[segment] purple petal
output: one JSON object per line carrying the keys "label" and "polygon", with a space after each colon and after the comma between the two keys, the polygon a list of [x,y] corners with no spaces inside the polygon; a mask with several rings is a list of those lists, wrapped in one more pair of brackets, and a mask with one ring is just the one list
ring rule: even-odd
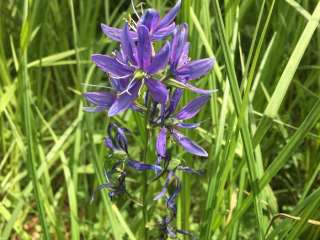
{"label": "purple petal", "polygon": [[166,153],[166,145],[167,131],[166,127],[162,127],[157,138],[156,147],[157,152],[161,157],[165,157]]}
{"label": "purple petal", "polygon": [[174,129],[172,129],[172,134],[175,140],[188,152],[198,156],[207,157],[208,155],[208,154],[204,149],[194,142],[179,132]]}
{"label": "purple petal", "polygon": [[111,84],[114,89],[120,92],[124,91],[128,85],[129,84],[129,80],[131,80],[131,76],[130,76],[126,78],[120,78],[118,79],[114,78],[110,78]]}
{"label": "purple petal", "polygon": [[161,19],[158,25],[157,29],[159,29],[165,27],[170,24],[172,23],[172,22],[175,18],[180,9],[181,5],[181,0],[179,0],[173,8]]}
{"label": "purple petal", "polygon": [[214,62],[214,60],[210,58],[205,58],[207,59],[203,59],[190,62],[184,65],[177,70],[177,74],[178,74],[180,78],[183,78],[187,80],[191,80],[199,78],[206,74],[212,69]]}
{"label": "purple petal", "polygon": [[160,193],[155,196],[154,199],[154,200],[158,200],[164,196],[167,190],[168,185],[173,175],[173,171],[169,171],[169,173],[167,177],[164,185]]}
{"label": "purple petal", "polygon": [[84,92],[84,97],[90,102],[96,105],[106,107],[106,108],[111,106],[113,103],[115,99],[115,95],[113,93],[107,92],[86,92],[85,94]]}
{"label": "purple petal", "polygon": [[[121,41],[122,29],[115,28],[108,26],[104,24],[101,24],[101,28],[103,32],[105,35],[113,40],[120,42]],[[137,38],[137,34],[134,32],[130,31],[130,37],[134,40],[138,39]]]}
{"label": "purple petal", "polygon": [[117,136],[116,134],[117,141],[121,149],[127,153],[128,153],[128,141],[123,128],[117,127]]}
{"label": "purple petal", "polygon": [[146,26],[149,30],[151,32],[156,28],[159,22],[160,17],[159,12],[153,9],[147,9],[143,15],[142,16],[137,26],[142,25]]}
{"label": "purple petal", "polygon": [[179,102],[182,96],[183,92],[183,90],[181,89],[176,89],[170,99],[170,104],[167,110],[166,115],[169,116],[173,113],[174,113]]}
{"label": "purple petal", "polygon": [[178,120],[184,120],[189,119],[193,117],[199,112],[201,107],[209,100],[210,96],[206,95],[202,96],[201,96],[194,99],[190,102],[178,112],[175,116]]}
{"label": "purple petal", "polygon": [[142,68],[144,71],[150,65],[151,61],[152,51],[152,47],[149,35],[149,32],[146,26],[142,25],[140,25],[137,30],[138,34],[138,47],[137,45],[138,53],[137,51],[138,59],[138,63],[141,69]]}
{"label": "purple petal", "polygon": [[152,58],[152,61],[148,68],[145,70],[150,74],[154,74],[161,70],[165,68],[167,64],[169,59],[170,49],[170,44],[167,42],[160,50],[156,56]]}
{"label": "purple petal", "polygon": [[138,93],[139,90],[141,85],[141,81],[138,80],[133,82],[131,87],[128,90],[129,93],[123,93],[122,95],[118,96],[114,103],[110,108],[108,112],[108,114],[110,117],[115,115],[125,110],[131,106],[133,102],[137,97]]}
{"label": "purple petal", "polygon": [[116,149],[115,146],[114,146],[112,141],[111,138],[107,137],[104,139],[104,142],[105,146],[106,146],[112,150],[115,150]]}
{"label": "purple petal", "polygon": [[109,56],[105,55],[98,54],[94,54],[93,56],[92,54],[92,61],[94,61],[96,65],[100,68],[105,72],[111,74],[115,76],[126,76],[132,74],[134,70],[133,68],[128,66],[121,63],[115,59]]}
{"label": "purple petal", "polygon": [[121,44],[124,56],[133,64],[136,65],[135,53],[136,51],[134,43],[129,34],[129,28],[127,22],[125,25],[122,33]]}
{"label": "purple petal", "polygon": [[181,53],[178,63],[178,66],[182,66],[186,64],[190,61],[189,59],[189,55],[190,43],[188,42],[186,42]]}
{"label": "purple petal", "polygon": [[132,168],[140,171],[151,170],[158,172],[162,170],[161,166],[157,165],[146,164],[135,160],[128,160],[128,166]]}
{"label": "purple petal", "polygon": [[180,128],[191,129],[198,128],[200,125],[200,123],[178,123],[174,126],[176,126]]}
{"label": "purple petal", "polygon": [[186,43],[187,43],[188,33],[188,28],[187,24],[182,24],[174,33],[173,40],[172,38],[171,45],[171,49],[170,63],[175,66],[178,65],[179,60],[182,54]]}
{"label": "purple petal", "polygon": [[166,87],[161,81],[152,79],[145,79],[145,82],[148,87],[148,89],[154,101],[164,104],[165,104],[168,98],[168,91]]}
{"label": "purple petal", "polygon": [[176,201],[176,199],[178,195],[181,190],[181,184],[179,178],[175,176],[176,182],[177,182],[176,185],[175,189],[171,195],[169,197],[167,201],[167,205],[169,209],[170,208],[173,212],[174,217],[176,214],[177,209],[176,204],[177,206],[175,199]]}
{"label": "purple petal", "polygon": [[165,27],[158,29],[154,32],[152,33],[151,37],[153,41],[161,40],[170,35],[173,33],[176,27],[175,23],[173,23]]}

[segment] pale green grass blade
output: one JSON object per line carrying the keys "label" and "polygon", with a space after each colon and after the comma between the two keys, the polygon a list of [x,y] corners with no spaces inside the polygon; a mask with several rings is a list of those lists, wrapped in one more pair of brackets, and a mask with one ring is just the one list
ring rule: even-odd
{"label": "pale green grass blade", "polygon": [[[60,53],[54,54],[50,56],[44,57],[43,58],[39,60],[35,60],[27,64],[28,68],[35,67],[48,66],[63,65],[63,63],[70,63],[75,64],[73,61],[69,62],[62,62],[63,59],[73,56],[78,52],[84,51],[86,49],[84,48],[79,48],[81,49],[73,50],[68,50]],[[87,63],[86,61],[85,63]]]}
{"label": "pale green grass blade", "polygon": [[254,139],[254,143],[258,144],[261,140],[270,127],[271,123],[269,118],[272,118],[276,116],[278,112],[282,102],[293,79],[293,77],[303,56],[316,29],[319,24],[320,18],[320,3],[318,3],[312,15],[312,18],[308,22],[295,47],[277,85],[277,86],[272,95],[271,99],[268,104],[264,112],[265,118],[263,118],[255,134]]}
{"label": "pale green grass blade", "polygon": [[311,20],[312,18],[311,14],[302,7],[297,1],[293,0],[287,0],[285,1],[289,4],[298,12],[304,17],[308,20]]}
{"label": "pale green grass blade", "polygon": [[44,239],[50,239],[50,232],[48,227],[45,213],[43,204],[40,193],[40,185],[36,177],[36,147],[34,141],[34,131],[32,121],[33,119],[31,107],[31,101],[29,93],[30,89],[30,83],[28,78],[27,65],[27,50],[30,27],[31,23],[30,22],[28,10],[29,6],[27,1],[24,1],[23,22],[23,26],[21,32],[20,46],[21,50],[20,55],[19,88],[22,93],[22,97],[21,104],[23,112],[24,124],[24,129],[27,140],[26,162],[28,169],[29,175],[32,181],[34,192],[43,233]]}

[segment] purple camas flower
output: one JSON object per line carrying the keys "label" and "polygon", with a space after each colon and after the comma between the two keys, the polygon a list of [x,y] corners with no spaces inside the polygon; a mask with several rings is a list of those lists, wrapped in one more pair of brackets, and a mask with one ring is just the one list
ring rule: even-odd
{"label": "purple camas flower", "polygon": [[[91,59],[96,63],[97,66],[110,75],[114,82],[119,81],[118,85],[120,86],[124,82],[128,84],[122,92],[118,92],[116,97],[109,109],[108,114],[109,116],[113,116],[125,110],[131,106],[138,96],[138,93],[143,84],[146,84],[153,100],[160,103],[165,104],[168,97],[168,92],[166,87],[159,79],[155,79],[154,75],[165,68],[169,60],[170,48],[169,43],[166,43],[158,53],[154,55],[152,54],[153,50],[147,27],[143,25],[139,25],[137,30],[138,38],[136,44],[130,36],[128,26],[126,23],[122,32],[121,43],[121,51],[123,59],[106,55],[94,54]],[[111,99],[114,99],[113,94]]]}
{"label": "purple camas flower", "polygon": [[[142,25],[148,28],[148,30],[150,33],[150,39],[153,41],[157,40],[161,40],[168,36],[172,34],[175,29],[175,25],[174,20],[181,7],[181,0],[179,0],[173,8],[161,19],[159,12],[154,9],[147,9],[138,21],[137,26],[132,26],[137,28]],[[121,39],[123,29],[114,28],[101,23],[101,28],[105,35],[114,40],[119,42],[123,41]],[[134,40],[138,39],[137,31],[130,31],[129,33],[130,37]]]}
{"label": "purple camas flower", "polygon": [[166,149],[167,137],[168,134],[179,144],[187,151],[195,155],[206,157],[208,156],[207,152],[201,147],[197,144],[185,136],[177,130],[182,128],[186,129],[190,129],[198,127],[200,125],[197,123],[184,123],[181,121],[190,119],[196,115],[200,110],[203,105],[207,102],[210,96],[206,95],[201,96],[196,98],[182,108],[179,112],[175,113],[176,108],[179,101],[181,97],[181,90],[176,90],[170,100],[170,104],[168,108],[162,112],[162,116],[154,121],[156,122],[154,123],[162,125],[157,140],[156,147],[158,155],[164,157],[166,153]]}
{"label": "purple camas flower", "polygon": [[[128,109],[136,111],[149,121],[147,127],[160,129],[156,139],[157,162],[153,164],[135,160],[130,154],[128,140],[126,136],[129,130],[113,123],[109,124],[104,144],[111,150],[111,169],[105,172],[105,182],[99,186],[96,190],[108,189],[110,198],[124,194],[129,195],[126,188],[126,176],[133,170],[137,172],[146,171],[154,172],[156,176],[154,181],[163,176],[167,176],[162,190],[155,196],[154,201],[164,197],[169,215],[164,217],[160,227],[164,239],[168,236],[174,238],[179,234],[192,236],[188,231],[176,229],[172,224],[177,212],[176,200],[181,188],[181,182],[175,171],[179,171],[200,176],[204,172],[179,164],[172,167],[170,147],[168,149],[169,139],[179,144],[185,151],[197,156],[207,157],[208,153],[203,148],[180,132],[182,129],[187,130],[196,128],[201,124],[184,122],[194,117],[208,101],[211,95],[215,90],[206,90],[195,87],[191,82],[204,76],[213,68],[214,60],[210,58],[190,61],[189,55],[188,28],[187,24],[176,25],[174,20],[181,6],[181,0],[162,18],[157,10],[151,9],[146,10],[140,18],[135,22],[130,18],[121,29],[115,28],[102,24],[102,30],[110,38],[120,43],[120,49],[111,55],[93,54],[92,59],[95,64],[108,75],[111,91],[88,92],[83,95],[92,106],[83,109],[89,112],[107,112],[110,118]],[[192,100],[178,111],[178,105],[185,89],[201,95]],[[154,42],[168,38],[161,46],[159,50],[155,47]]]}
{"label": "purple camas flower", "polygon": [[170,70],[175,80],[179,81],[179,83],[187,89],[200,94],[210,94],[216,90],[205,90],[197,88],[189,83],[190,79],[191,80],[197,79],[205,75],[213,68],[214,60],[210,58],[202,59],[200,60],[190,61],[189,56],[189,52],[190,44],[188,41],[188,28],[187,24],[183,24],[178,26],[174,32],[172,39],[170,43],[171,47],[171,52],[169,60],[170,66]]}

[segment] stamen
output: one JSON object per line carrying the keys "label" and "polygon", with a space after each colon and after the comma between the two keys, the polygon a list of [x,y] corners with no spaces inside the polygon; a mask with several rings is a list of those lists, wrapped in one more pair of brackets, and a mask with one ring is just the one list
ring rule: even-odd
{"label": "stamen", "polygon": [[128,93],[130,96],[131,94],[129,91],[129,90],[131,87],[134,81],[135,80],[137,79],[133,78],[129,83],[126,89],[118,94],[116,95],[120,96],[124,94],[124,93]]}
{"label": "stamen", "polygon": [[129,75],[121,76],[112,76],[113,79],[124,79],[129,77],[133,74],[127,74]]}

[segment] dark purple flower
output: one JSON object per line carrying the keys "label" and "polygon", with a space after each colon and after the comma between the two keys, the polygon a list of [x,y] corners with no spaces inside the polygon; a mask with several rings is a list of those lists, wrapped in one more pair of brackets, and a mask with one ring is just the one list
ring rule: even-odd
{"label": "dark purple flower", "polygon": [[190,119],[196,115],[200,110],[203,105],[210,99],[210,95],[205,95],[198,97],[194,99],[185,106],[177,113],[175,113],[176,108],[182,94],[182,89],[177,89],[173,94],[170,99],[170,103],[168,107],[163,114],[163,116],[154,121],[157,124],[161,124],[162,126],[159,134],[157,138],[156,150],[159,156],[164,157],[166,152],[166,148],[167,134],[169,133],[177,143],[181,145],[186,151],[198,156],[208,157],[208,153],[201,147],[190,139],[185,136],[176,129],[183,128],[189,129],[198,127],[200,125],[197,123],[185,123],[181,122],[181,121]]}
{"label": "dark purple flower", "polygon": [[[141,17],[138,22],[136,27],[137,29],[142,25],[146,26],[149,32],[150,38],[152,41],[164,39],[166,37],[172,34],[175,29],[175,25],[174,20],[181,7],[181,0],[179,0],[173,8],[161,19],[159,12],[153,9],[147,9]],[[122,35],[123,29],[114,28],[101,23],[101,28],[105,35],[114,40],[120,42],[122,41]],[[138,35],[136,31],[129,31],[129,37],[135,41],[138,39]]]}
{"label": "dark purple flower", "polygon": [[182,24],[174,30],[173,37],[171,43],[171,52],[169,61],[170,63],[170,69],[173,75],[175,80],[179,81],[179,83],[185,88],[197,93],[202,94],[210,94],[216,90],[206,90],[200,89],[190,84],[189,81],[192,80],[197,79],[205,75],[213,68],[214,60],[210,58],[203,59],[192,61],[190,61],[189,56],[189,50],[190,44],[188,41],[188,28],[187,24]]}
{"label": "dark purple flower", "polygon": [[153,165],[140,162],[135,160],[130,160],[130,158],[127,162],[129,167],[130,167],[136,170],[141,171],[151,170],[156,172],[157,173],[161,172],[162,170],[161,166],[157,165]]}
{"label": "dark purple flower", "polygon": [[128,154],[128,142],[127,138],[125,134],[125,131],[127,131],[127,129],[119,127],[114,123],[110,123],[107,130],[108,134],[108,137],[105,138],[104,142],[107,147],[114,151],[123,151]]}
{"label": "dark purple flower", "polygon": [[164,196],[165,196],[165,194],[167,191],[168,186],[174,174],[174,172],[173,171],[169,171],[169,172],[164,185],[160,193],[157,194],[154,198],[154,200],[158,200]]}
{"label": "dark purple flower", "polygon": [[[127,193],[125,184],[126,172],[124,171],[120,171],[120,172],[116,169],[124,162],[122,161],[117,161],[112,167],[110,171],[106,171],[105,174],[105,183],[102,184],[97,187],[93,193],[91,201],[93,201],[97,192],[103,190],[103,189],[107,189],[109,190],[108,195],[112,201],[113,197]],[[118,172],[120,174],[116,177],[113,175]]]}
{"label": "dark purple flower", "polygon": [[157,138],[156,147],[158,153],[161,157],[165,157],[166,153],[166,143],[167,133],[167,129],[166,127],[162,127],[159,134]]}
{"label": "dark purple flower", "polygon": [[113,116],[123,111],[132,106],[135,100],[138,96],[139,91],[144,83],[147,87],[151,96],[155,102],[165,104],[168,98],[168,91],[165,85],[161,81],[154,78],[153,75],[164,69],[169,61],[170,49],[170,44],[166,43],[159,51],[156,55],[152,55],[153,49],[150,39],[147,26],[139,25],[137,30],[138,38],[136,43],[130,36],[128,25],[126,23],[121,34],[121,51],[116,56],[112,56],[97,54],[93,55],[92,58],[96,65],[105,72],[109,74],[112,80],[112,84],[117,92],[115,99],[113,99],[113,103],[109,108],[108,115]]}

